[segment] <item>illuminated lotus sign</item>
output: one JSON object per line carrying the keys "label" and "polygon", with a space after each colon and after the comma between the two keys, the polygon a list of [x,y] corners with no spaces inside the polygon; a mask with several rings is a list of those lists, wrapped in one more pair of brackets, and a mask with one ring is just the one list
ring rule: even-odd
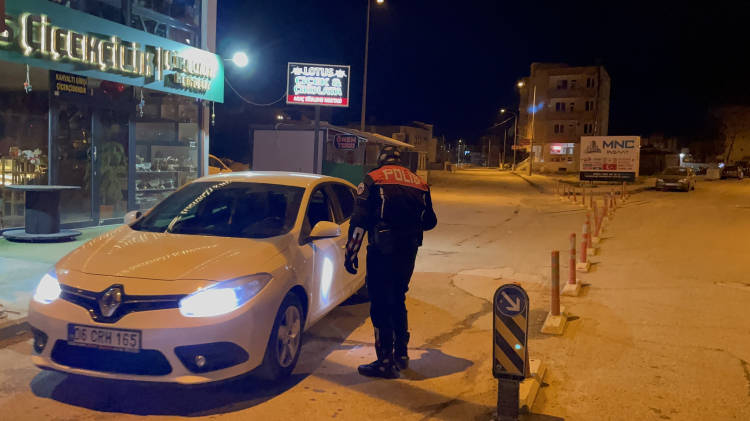
{"label": "illuminated lotus sign", "polygon": [[349,99],[350,66],[309,64],[301,63],[289,63],[287,75],[288,80],[287,89],[287,104],[314,105],[336,107],[349,107]]}

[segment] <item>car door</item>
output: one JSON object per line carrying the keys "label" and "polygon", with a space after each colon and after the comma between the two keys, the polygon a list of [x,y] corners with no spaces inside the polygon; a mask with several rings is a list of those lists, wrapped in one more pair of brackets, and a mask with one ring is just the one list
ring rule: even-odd
{"label": "car door", "polygon": [[308,276],[308,291],[310,303],[309,322],[313,323],[326,314],[342,300],[343,290],[342,279],[344,250],[340,249],[339,238],[310,240],[309,235],[316,223],[323,221],[336,222],[335,205],[325,184],[319,186],[312,192],[308,201],[300,238],[300,247],[304,261],[309,263],[300,269],[308,273],[298,273],[298,276]]}
{"label": "car door", "polygon": [[[330,194],[335,199],[337,223],[341,226],[342,234],[337,240],[337,243],[344,256],[348,239],[348,233],[350,225],[350,221],[355,205],[356,190],[342,183],[333,182],[329,184]],[[359,268],[355,276],[344,270],[342,274],[344,289],[350,293],[354,293],[365,276],[366,272],[367,239],[365,238],[363,242],[358,256]]]}

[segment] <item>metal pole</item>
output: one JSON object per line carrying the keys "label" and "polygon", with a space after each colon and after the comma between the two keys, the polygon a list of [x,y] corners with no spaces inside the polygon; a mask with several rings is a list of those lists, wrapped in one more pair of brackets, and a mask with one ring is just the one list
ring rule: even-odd
{"label": "metal pole", "polygon": [[533,148],[534,144],[534,132],[535,126],[534,128],[536,109],[535,99],[536,95],[536,86],[535,84],[533,93],[532,116],[532,126],[530,144],[530,152],[528,170],[528,175],[530,176],[532,175],[532,171],[534,152]]}
{"label": "metal pole", "polygon": [[313,167],[313,173],[318,175],[318,161],[319,151],[318,153],[319,145],[319,137],[320,115],[320,106],[316,105],[315,108],[314,133],[314,147],[313,160],[314,158]]}
{"label": "metal pole", "polygon": [[559,251],[553,250],[551,254],[551,307],[550,311],[553,316],[560,316],[560,300],[559,277]]}
{"label": "metal pole", "polygon": [[366,111],[367,82],[368,59],[369,47],[369,38],[370,18],[370,14],[371,4],[372,0],[367,0],[368,4],[367,11],[366,36],[365,57],[364,66],[363,89],[362,105],[361,116],[361,122],[360,129],[363,133],[365,131]]}
{"label": "metal pole", "polygon": [[505,379],[498,379],[497,413],[496,421],[517,421],[520,414],[519,405],[519,382],[515,380]]}
{"label": "metal pole", "polygon": [[488,139],[488,152],[487,163],[486,167],[489,168],[490,165],[489,165],[491,157],[491,136],[489,136]]}
{"label": "metal pole", "polygon": [[571,232],[570,237],[570,248],[569,271],[569,277],[568,284],[575,285],[577,281],[576,280],[576,234]]}
{"label": "metal pole", "polygon": [[518,121],[518,116],[516,113],[515,117],[514,128],[514,139],[513,158],[513,163],[512,170],[515,171],[516,163],[517,146],[518,144],[517,139],[518,141],[518,129],[517,125]]}
{"label": "metal pole", "polygon": [[502,170],[504,168],[505,154],[507,139],[507,129],[504,128],[504,136],[503,149],[501,153],[502,161],[502,162],[500,166]]}

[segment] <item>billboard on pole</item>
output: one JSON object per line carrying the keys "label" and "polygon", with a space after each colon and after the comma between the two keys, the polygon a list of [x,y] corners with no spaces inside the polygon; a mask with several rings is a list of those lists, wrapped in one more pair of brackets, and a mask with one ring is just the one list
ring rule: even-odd
{"label": "billboard on pole", "polygon": [[634,182],[639,175],[640,141],[640,136],[585,136],[581,138],[580,159],[580,181],[599,181]]}
{"label": "billboard on pole", "polygon": [[287,104],[312,105],[335,107],[349,107],[350,66],[340,65],[330,65],[299,63],[289,62],[287,76]]}

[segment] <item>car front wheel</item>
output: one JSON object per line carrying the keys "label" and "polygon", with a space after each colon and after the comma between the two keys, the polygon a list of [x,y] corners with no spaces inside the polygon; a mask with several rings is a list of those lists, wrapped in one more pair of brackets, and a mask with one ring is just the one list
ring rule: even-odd
{"label": "car front wheel", "polygon": [[301,350],[304,319],[302,305],[295,293],[288,293],[282,302],[275,319],[274,324],[264,358],[263,364],[259,371],[260,378],[275,381],[280,381],[289,377],[296,366]]}

